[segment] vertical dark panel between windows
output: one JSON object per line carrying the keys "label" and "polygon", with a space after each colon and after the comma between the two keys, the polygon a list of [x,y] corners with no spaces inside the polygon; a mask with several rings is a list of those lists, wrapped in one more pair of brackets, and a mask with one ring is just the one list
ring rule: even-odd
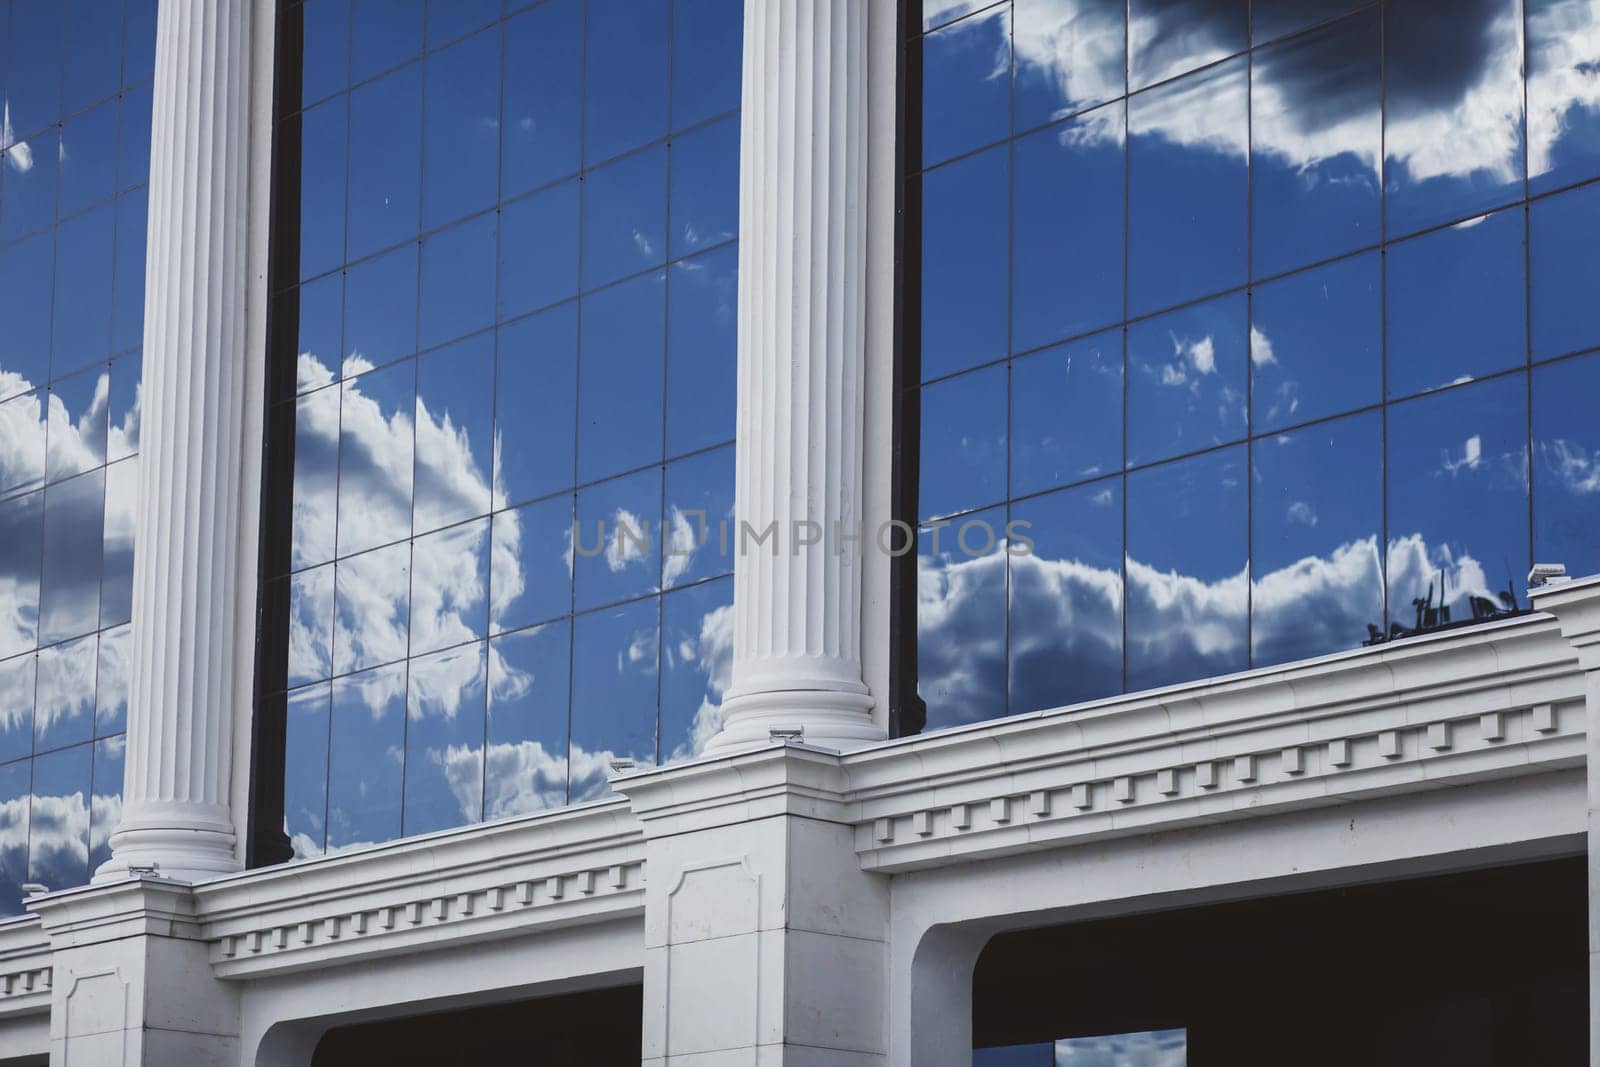
{"label": "vertical dark panel between windows", "polygon": [[[897,0],[896,142],[895,275],[895,324],[893,390],[892,518],[913,530],[918,512],[920,397],[921,246],[921,176],[915,161],[921,160],[922,69],[920,0]],[[919,733],[926,722],[926,707],[917,690],[917,554],[914,534],[904,551],[890,560],[890,735],[899,737]]]}
{"label": "vertical dark panel between windows", "polygon": [[248,827],[244,861],[249,868],[281,863],[293,854],[284,827],[284,782],[286,759],[286,715],[287,643],[280,637],[288,631],[289,582],[281,577],[289,572],[293,494],[295,406],[281,400],[293,397],[299,332],[300,289],[292,286],[299,274],[302,62],[304,51],[304,11],[296,1],[279,0],[276,21],[268,274],[269,310],[267,329],[261,516],[258,546],[258,607],[255,655],[255,705],[252,719]]}

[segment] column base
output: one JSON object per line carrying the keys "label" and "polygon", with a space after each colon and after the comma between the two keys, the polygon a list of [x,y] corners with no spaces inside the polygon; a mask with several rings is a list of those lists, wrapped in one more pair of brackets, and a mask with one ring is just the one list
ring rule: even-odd
{"label": "column base", "polygon": [[168,880],[194,883],[234,873],[244,869],[236,851],[236,835],[230,822],[215,812],[197,806],[170,804],[144,806],[126,813],[110,840],[112,855],[92,876],[93,885],[126,879],[139,874],[153,874]]}
{"label": "column base", "polygon": [[874,702],[863,686],[860,693],[833,689],[732,690],[725,697],[722,708],[723,728],[707,743],[705,752],[721,754],[772,744],[773,731],[803,730],[799,738],[809,746],[844,751],[887,740],[887,731],[872,719],[871,712]]}

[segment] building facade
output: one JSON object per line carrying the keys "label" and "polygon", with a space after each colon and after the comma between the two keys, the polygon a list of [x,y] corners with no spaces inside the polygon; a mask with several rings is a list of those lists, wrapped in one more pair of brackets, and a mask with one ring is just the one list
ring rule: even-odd
{"label": "building facade", "polygon": [[1589,723],[1600,702],[1600,9],[1593,0],[537,0],[8,0],[0,5],[0,302],[0,977],[0,1063],[280,1065],[427,1062],[940,1065],[1583,1062],[1599,1031]]}

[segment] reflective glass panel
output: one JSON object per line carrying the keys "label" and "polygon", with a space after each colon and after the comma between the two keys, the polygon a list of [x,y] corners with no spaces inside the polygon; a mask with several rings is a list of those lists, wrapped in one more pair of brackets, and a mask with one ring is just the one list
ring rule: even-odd
{"label": "reflective glass panel", "polygon": [[1252,431],[1265,432],[1373,404],[1382,400],[1381,265],[1379,255],[1371,254],[1337,262],[1257,287],[1253,294],[1250,339]]}
{"label": "reflective glass panel", "polygon": [[1450,390],[1390,407],[1387,413],[1388,517],[1387,579],[1390,624],[1396,632],[1431,628],[1528,606],[1520,597],[1531,562],[1528,523],[1527,378],[1519,374]]}
{"label": "reflective glass panel", "polygon": [[1251,0],[1252,36],[1255,43],[1264,43],[1282,35],[1300,30],[1327,19],[1334,18],[1362,5],[1366,0]]}
{"label": "reflective glass panel", "polygon": [[416,538],[412,546],[410,643],[406,654],[412,656],[486,637],[488,621],[489,547],[489,519],[484,517]]}
{"label": "reflective glass panel", "polygon": [[20,761],[0,766],[0,891],[10,914],[21,914],[22,884],[30,880],[27,871],[27,851],[29,824],[31,761]]}
{"label": "reflective glass panel", "polygon": [[46,644],[95,631],[98,621],[103,531],[105,476],[101,469],[46,488],[44,495],[44,553],[38,614],[40,644]]}
{"label": "reflective glass panel", "polygon": [[994,503],[1005,498],[1007,438],[1007,368],[999,365],[922,387],[920,394],[923,429],[921,441],[919,511],[924,518],[951,515]]}
{"label": "reflective glass panel", "polygon": [[1129,474],[1127,481],[1126,614],[1128,688],[1138,690],[1239,671],[1248,666],[1248,545],[1247,462],[1244,448],[1235,446]]}
{"label": "reflective glass panel", "polygon": [[595,293],[581,302],[581,342],[578,405],[578,479],[585,482],[661,460],[663,425],[662,386],[664,379],[665,275],[659,271]]}
{"label": "reflective glass panel", "polygon": [[484,815],[488,820],[564,805],[567,795],[568,725],[571,623],[563,621],[503,635],[488,643],[488,727],[485,769]]}
{"label": "reflective glass panel", "polygon": [[1247,429],[1247,337],[1246,302],[1243,294],[1235,294],[1133,324],[1128,329],[1127,465],[1139,465],[1242,438]]}
{"label": "reflective glass panel", "polygon": [[121,799],[124,776],[126,740],[125,735],[120,734],[100,740],[94,745],[93,756],[92,789],[90,801],[90,843],[89,870],[96,870],[110,858],[109,838],[120,822],[122,804]]}
{"label": "reflective glass panel", "polygon": [[737,248],[729,247],[675,263],[668,274],[668,328],[666,419],[667,456],[674,456],[733,439],[735,427],[737,265]]}
{"label": "reflective glass panel", "polygon": [[344,342],[341,375],[347,377],[390,362],[417,349],[416,295],[417,289],[418,249],[415,244],[408,244],[389,253],[356,265],[349,270],[345,282]]}
{"label": "reflective glass panel", "polygon": [[1600,185],[1591,185],[1530,204],[1531,328],[1532,358],[1536,361],[1600,345],[1600,302],[1594,298],[1600,291]]}
{"label": "reflective glass panel", "polygon": [[1002,357],[1007,350],[1008,200],[1009,176],[1008,150],[1002,146],[927,172],[922,178],[921,377],[926,380]]}
{"label": "reflective glass panel", "polygon": [[642,151],[590,172],[584,180],[583,206],[582,281],[585,288],[596,287],[662,263],[666,253],[665,197],[667,156],[665,148],[659,147]]}
{"label": "reflective glass panel", "polygon": [[305,0],[300,6],[303,37],[301,61],[301,92],[303,103],[310,105],[348,86],[350,15],[351,4],[346,0]]}
{"label": "reflective glass panel", "polygon": [[66,374],[110,356],[110,330],[114,268],[115,208],[109,203],[63,222],[56,232],[56,279],[53,321],[51,376]]}
{"label": "reflective glass panel", "polygon": [[[542,0],[536,3],[311,0],[285,10],[303,23],[281,37],[303,74],[299,93],[279,94],[274,143],[286,167],[273,193],[301,233],[274,246],[273,282],[268,457],[292,457],[293,471],[270,471],[269,530],[262,606],[281,641],[258,680],[262,715],[286,716],[289,694],[329,686],[324,747],[291,730],[285,761],[320,782],[327,819],[316,847],[331,851],[589,798],[604,790],[609,751],[655,761],[660,720],[704,699],[719,701],[724,679],[695,673],[724,654],[725,642],[685,660],[691,637],[675,636],[670,682],[660,674],[662,592],[682,589],[681,605],[731,586],[717,527],[732,509],[742,0]],[[25,484],[43,485],[52,338],[47,281],[44,319],[21,332],[38,339],[38,373],[16,389],[0,374],[0,401],[31,398],[39,470]],[[138,430],[115,365],[95,423],[105,455],[117,455]],[[17,653],[33,651],[38,608],[31,605]],[[105,575],[111,575],[112,482],[107,478]],[[96,395],[85,385],[62,410],[77,419]],[[27,262],[56,273],[52,239]],[[140,121],[139,100],[117,112],[120,128]],[[69,463],[44,492],[71,482]],[[0,315],[13,293],[0,285]]]}
{"label": "reflective glass panel", "polygon": [[1536,194],[1600,175],[1600,84],[1594,76],[1600,64],[1600,6],[1592,0],[1526,0],[1528,169],[1530,191]]}
{"label": "reflective glass panel", "polygon": [[1009,550],[1009,713],[1017,714],[1114,695],[1122,690],[1123,630],[1122,526],[1123,506],[1121,479],[1109,479],[1015,503],[1011,508]]}
{"label": "reflective glass panel", "polygon": [[408,360],[346,379],[342,387],[338,460],[338,550],[340,555],[358,552],[405,537],[411,531],[416,362]]}
{"label": "reflective glass panel", "polygon": [[100,636],[96,684],[95,734],[100,737],[123,732],[126,722],[132,648],[132,629],[128,624],[103,632]]}
{"label": "reflective glass panel", "polygon": [[707,118],[738,108],[740,104],[743,3],[739,0],[675,0],[672,4],[672,44],[673,52],[671,94],[673,128],[681,129]]}
{"label": "reflective glass panel", "polygon": [[293,574],[290,589],[290,624],[288,677],[290,685],[298,685],[330,677],[332,672],[332,635],[334,604],[334,567],[330,564]]}
{"label": "reflective glass panel", "polygon": [[339,428],[341,389],[327,388],[299,398],[295,403],[296,425],[293,482],[293,534],[291,553],[293,567],[305,567],[332,560],[335,550]]}
{"label": "reflective glass panel", "polygon": [[9,592],[9,610],[0,616],[0,656],[11,656],[35,647],[38,629],[43,546],[44,493],[35,492],[0,501],[0,533],[4,534],[5,551],[0,557]]}
{"label": "reflective glass panel", "polygon": [[1176,76],[1244,50],[1247,44],[1249,0],[1129,0],[1129,55],[1130,89],[1135,90]]}
{"label": "reflective glass panel", "polygon": [[335,569],[334,670],[340,674],[405,658],[409,628],[411,544],[402,543],[340,560]]}
{"label": "reflective glass panel", "polygon": [[924,35],[922,41],[923,93],[923,162],[929,165],[1004,138],[1010,130],[1011,49],[1010,4],[1002,4]]}
{"label": "reflective glass panel", "polygon": [[423,355],[418,360],[417,373],[414,529],[419,533],[487,513],[490,509],[492,448],[491,441],[495,340],[492,333],[484,333]]}
{"label": "reflective glass panel", "polygon": [[737,533],[733,494],[735,456],[733,447],[727,446],[675,462],[666,467],[663,514],[660,529],[663,589],[684,585],[732,572]]}
{"label": "reflective glass panel", "polygon": [[659,515],[661,506],[662,476],[660,469],[651,469],[579,490],[577,496],[575,525],[573,529],[575,545],[576,606],[579,611],[656,592],[660,585],[661,551]]}
{"label": "reflective glass panel", "polygon": [[428,348],[492,325],[495,314],[497,219],[492,212],[423,239],[421,250],[421,277],[418,347]]}
{"label": "reflective glass panel", "polygon": [[494,438],[495,507],[501,507],[544,495],[573,483],[576,428],[577,370],[577,306],[570,303],[502,328],[499,332],[496,371],[496,418]]}
{"label": "reflective glass panel", "polygon": [[[498,513],[493,516],[490,580],[490,624],[493,631],[509,630],[567,615],[572,609],[573,535],[573,495],[564,494],[535,503]],[[589,546],[597,543],[591,526]]]}
{"label": "reflective glass panel", "polygon": [[391,68],[417,55],[422,45],[424,0],[352,0],[351,67],[352,82],[361,82],[380,72]]}
{"label": "reflective glass panel", "polygon": [[733,582],[729,577],[672,593],[662,600],[661,761],[665,763],[698,757],[721,725],[720,706],[730,678],[732,648]]}
{"label": "reflective glass panel", "polygon": [[588,0],[586,7],[586,40],[591,44],[585,49],[584,152],[586,164],[597,163],[666,134],[671,4],[666,0]]}
{"label": "reflective glass panel", "polygon": [[498,302],[500,318],[508,318],[569,298],[578,290],[579,182],[570,181],[506,205],[502,212],[500,245]]}
{"label": "reflective glass panel", "polygon": [[1252,558],[1251,639],[1253,664],[1263,666],[1347,649],[1383,635],[1382,523],[1382,424],[1379,412],[1369,412],[1257,440],[1252,449]]}
{"label": "reflective glass panel", "polygon": [[731,240],[738,230],[738,178],[739,123],[737,116],[731,116],[676,138],[671,148],[670,235],[670,255],[678,258]]}
{"label": "reflective glass panel", "polygon": [[1129,308],[1132,313],[1149,312],[1242,283],[1245,277],[1248,186],[1248,66],[1242,58],[1220,64],[1129,99],[1128,251]]}
{"label": "reflective glass panel", "polygon": [[509,196],[578,171],[581,122],[581,97],[570,88],[581,83],[582,49],[572,45],[582,37],[583,0],[552,0],[506,21],[504,28],[506,62],[502,92],[502,189]]}
{"label": "reflective glass panel", "polygon": [[33,760],[32,796],[28,838],[28,879],[52,888],[78,886],[86,883],[91,873],[88,864],[93,745],[81,745],[37,756]]}
{"label": "reflective glass panel", "polygon": [[300,277],[307,278],[321,274],[343,262],[345,244],[346,142],[348,130],[348,99],[341,97],[305,112],[294,120],[301,141],[300,204]]}
{"label": "reflective glass panel", "polygon": [[295,755],[286,765],[284,808],[285,829],[296,857],[304,858],[322,855],[327,843],[326,824],[327,810],[329,723],[329,684],[323,683],[290,692],[287,696],[285,715],[287,749]]}
{"label": "reflective glass panel", "polygon": [[34,751],[40,752],[86,741],[94,735],[94,715],[98,641],[94,634],[40,650],[38,657],[34,723]]}
{"label": "reflective glass panel", "polygon": [[409,664],[403,833],[413,835],[478,821],[482,814],[484,733],[486,709],[486,645],[480,642],[412,660]]}
{"label": "reflective glass panel", "polygon": [[1429,0],[1390,0],[1385,7],[1385,135],[1388,236],[1394,237],[1481,212],[1520,197],[1524,171],[1522,55],[1522,14],[1519,0],[1464,0],[1444,6]]}
{"label": "reflective glass panel", "polygon": [[1487,375],[1526,362],[1527,334],[1523,211],[1514,209],[1462,223],[1394,246],[1388,254],[1387,293],[1388,396],[1399,397]]}
{"label": "reflective glass panel", "polygon": [[1124,95],[1126,59],[1126,0],[1014,0],[1013,45],[1015,54],[1014,125],[1019,132],[1078,112]]}
{"label": "reflective glass panel", "polygon": [[1114,330],[1017,359],[1012,368],[1010,487],[1012,496],[1023,496],[1040,490],[1093,478],[1122,468],[1123,360],[1123,331]]}
{"label": "reflective glass panel", "polygon": [[[347,251],[351,257],[364,256],[415,234],[419,228],[419,170],[417,163],[421,142],[421,67],[414,64],[350,92],[348,212]],[[368,8],[375,11],[379,5],[368,2]]]}
{"label": "reflective glass panel", "polygon": [[1015,152],[1011,311],[1011,350],[1016,353],[1114,323],[1123,318],[1124,220],[1121,208],[1125,180],[1123,104],[1114,104],[1016,141]]}
{"label": "reflective glass panel", "polygon": [[658,682],[659,600],[648,599],[576,618],[574,623],[573,650],[573,709],[571,736],[569,801],[579,802],[598,798],[608,791],[609,762],[615,758],[633,758],[643,765],[656,763]]}
{"label": "reflective glass panel", "polygon": [[[328,850],[337,851],[383,842],[400,835],[406,723],[406,664],[398,664],[340,678],[333,683],[327,772],[328,790]],[[301,758],[291,747],[291,760]]]}
{"label": "reflective glass panel", "polygon": [[917,551],[918,642],[917,647],[918,693],[926,705],[928,730],[989,719],[1005,714],[1007,677],[1006,652],[1007,607],[1006,592],[1005,508],[994,508],[953,520],[927,524],[919,532]]}
{"label": "reflective glass panel", "polygon": [[[500,67],[500,41],[497,32],[481,32],[430,55],[425,64],[425,98],[423,106],[422,228],[432,228],[492,204],[496,198],[499,177]],[[449,6],[434,4],[430,8],[449,10]]]}
{"label": "reflective glass panel", "polygon": [[33,721],[35,704],[37,656],[32,653],[0,661],[0,763],[26,757],[32,752]]}
{"label": "reflective glass panel", "polygon": [[1258,51],[1253,60],[1251,95],[1252,273],[1257,277],[1272,275],[1378,242],[1380,231],[1381,81],[1378,14],[1375,9]]}
{"label": "reflective glass panel", "polygon": [[1600,393],[1600,356],[1591,355],[1534,369],[1533,376],[1533,494],[1534,516],[1533,555],[1536,562],[1562,562],[1573,576],[1600,572],[1600,486],[1600,423],[1593,417],[1593,401]]}

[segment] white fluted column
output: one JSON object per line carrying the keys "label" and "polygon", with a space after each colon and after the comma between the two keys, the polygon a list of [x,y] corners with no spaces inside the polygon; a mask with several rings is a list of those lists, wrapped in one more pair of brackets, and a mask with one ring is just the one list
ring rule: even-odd
{"label": "white fluted column", "polygon": [[251,0],[161,0],[158,18],[152,133],[143,361],[140,486],[137,506],[133,606],[134,641],[122,821],[111,839],[113,856],[96,874],[97,882],[122,877],[131,865],[157,864],[162,877],[196,880],[239,869],[229,805],[236,670],[235,620],[240,576],[243,502],[246,454],[246,315]]}
{"label": "white fluted column", "polygon": [[868,4],[856,0],[746,0],[741,138],[735,597],[732,681],[723,706],[724,727],[709,747],[719,750],[767,740],[771,727],[803,727],[806,742],[829,747],[852,747],[885,736],[871,716],[872,699],[862,679],[860,553],[873,550],[874,531],[862,530],[868,87]]}

